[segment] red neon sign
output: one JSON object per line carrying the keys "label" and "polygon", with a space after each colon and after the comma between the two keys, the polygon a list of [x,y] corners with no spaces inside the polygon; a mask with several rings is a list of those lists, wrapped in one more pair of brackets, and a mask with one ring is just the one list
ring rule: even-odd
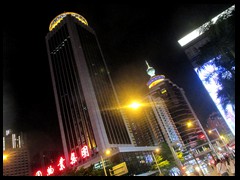
{"label": "red neon sign", "polygon": [[47,176],[48,176],[54,173],[54,168],[52,168],[51,164],[47,169]]}
{"label": "red neon sign", "polygon": [[87,158],[85,157],[89,156],[89,154],[88,147],[86,145],[82,147],[84,148],[81,149],[81,154],[82,158]]}
{"label": "red neon sign", "polygon": [[72,165],[76,163],[77,161],[77,157],[76,157],[74,152],[72,153],[71,154],[71,160],[70,164]]}
{"label": "red neon sign", "polygon": [[61,157],[59,161],[59,164],[56,166],[60,166],[59,170],[62,171],[64,168],[65,170],[65,167],[63,163],[63,161],[64,161],[66,160]]}
{"label": "red neon sign", "polygon": [[36,176],[42,176],[42,172],[39,170],[38,170],[35,175]]}

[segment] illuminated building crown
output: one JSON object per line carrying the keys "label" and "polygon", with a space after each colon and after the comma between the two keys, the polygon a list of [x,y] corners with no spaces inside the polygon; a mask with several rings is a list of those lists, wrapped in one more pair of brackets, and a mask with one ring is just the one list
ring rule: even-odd
{"label": "illuminated building crown", "polygon": [[82,16],[76,13],[72,12],[65,12],[63,13],[62,13],[55,17],[51,22],[49,26],[49,31],[53,31],[51,30],[59,23],[61,23],[59,22],[68,15],[70,15],[74,17],[80,21],[82,23],[86,25],[88,25],[88,23],[86,19]]}
{"label": "illuminated building crown", "polygon": [[149,88],[149,89],[155,86],[161,82],[165,79],[165,76],[163,75],[156,75],[155,77],[155,69],[152,67],[150,67],[147,61],[145,61],[147,65],[148,69],[147,70],[147,74],[152,77],[150,79],[147,84],[147,85]]}

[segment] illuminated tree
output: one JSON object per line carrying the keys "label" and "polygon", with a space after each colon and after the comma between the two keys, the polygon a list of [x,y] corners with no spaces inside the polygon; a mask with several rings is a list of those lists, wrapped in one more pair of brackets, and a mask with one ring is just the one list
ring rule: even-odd
{"label": "illuminated tree", "polygon": [[[177,166],[175,160],[169,147],[167,144],[168,143],[161,143],[160,148],[160,152],[157,154],[156,152],[155,155],[157,163],[161,170],[164,175],[168,175],[170,170],[174,167],[176,167]],[[184,160],[183,158],[183,154],[180,152],[176,152],[178,158],[182,161]],[[155,162],[152,166],[152,169],[157,170],[157,166]]]}

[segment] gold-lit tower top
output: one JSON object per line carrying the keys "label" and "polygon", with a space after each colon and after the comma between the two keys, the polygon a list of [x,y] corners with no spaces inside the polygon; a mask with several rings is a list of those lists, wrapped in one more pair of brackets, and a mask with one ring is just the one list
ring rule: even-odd
{"label": "gold-lit tower top", "polygon": [[49,31],[53,31],[51,30],[64,18],[68,15],[70,15],[74,17],[80,21],[82,23],[86,25],[88,25],[88,23],[86,19],[82,16],[76,13],[72,12],[65,12],[63,13],[62,13],[55,17],[51,22],[49,26]]}

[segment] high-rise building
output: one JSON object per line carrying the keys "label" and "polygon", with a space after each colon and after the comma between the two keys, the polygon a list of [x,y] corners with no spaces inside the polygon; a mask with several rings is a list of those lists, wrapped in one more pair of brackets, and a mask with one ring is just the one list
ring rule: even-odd
{"label": "high-rise building", "polygon": [[148,67],[147,70],[148,75],[151,77],[147,84],[149,91],[147,95],[147,101],[144,102],[146,107],[151,107],[154,115],[151,121],[153,125],[152,127],[153,131],[161,133],[164,140],[168,145],[175,160],[179,168],[182,168],[182,164],[176,154],[178,152],[182,153],[185,160],[185,165],[191,165],[191,167],[196,163],[194,158],[198,158],[204,160],[204,158],[210,156],[210,152],[215,152],[214,146],[213,146],[191,106],[185,94],[183,89],[179,87],[163,75],[155,75],[155,69],[146,62]]}
{"label": "high-rise building", "polygon": [[[113,151],[111,156],[115,154],[129,162],[132,161],[126,156],[130,150],[131,156],[138,156],[143,151],[154,150],[154,147],[146,149],[145,147],[139,148],[135,148],[133,142],[133,137],[126,123],[126,119],[121,111],[118,99],[105,61],[96,35],[93,29],[89,27],[86,19],[77,13],[69,12],[65,12],[54,18],[50,24],[49,31],[46,37],[46,42],[49,62],[58,117],[64,153],[67,165],[69,165],[70,153],[75,152],[79,158],[78,163],[81,165],[93,163],[96,159],[100,160],[100,156],[105,156],[104,153],[109,147]],[[86,156],[82,156],[83,149]]]}
{"label": "high-rise building", "polygon": [[30,171],[30,158],[28,149],[26,143],[26,137],[23,136],[23,133],[13,133],[12,130],[6,130],[6,134],[3,137],[3,175],[6,176],[28,176],[31,174]]}
{"label": "high-rise building", "polygon": [[127,109],[125,110],[129,126],[134,137],[134,144],[137,146],[155,146],[160,144],[159,141],[164,142],[161,131],[160,131],[158,123],[156,123],[156,119],[153,112],[149,107],[143,105],[145,101],[141,101],[142,106],[135,109]]}
{"label": "high-rise building", "polygon": [[[211,40],[207,31],[203,31],[204,27],[206,27],[210,22],[206,22],[201,26],[185,36],[179,40],[178,41],[178,42],[184,50],[195,71],[202,82],[219,111],[229,127],[234,136],[235,134],[235,112],[233,109],[233,105],[229,104],[224,109],[219,98],[217,92],[221,87],[219,83],[218,82],[218,74],[219,74],[217,70],[222,68],[215,63],[218,59],[220,59],[222,54],[218,54],[218,56],[213,58],[214,59],[206,59],[205,63],[200,65],[198,63],[200,48],[207,44],[207,43],[211,41]],[[229,8],[216,16],[211,21],[212,25],[216,23],[218,19],[224,15],[225,18],[230,16],[231,12],[235,10],[235,5],[234,5]],[[207,79],[206,81],[206,77],[211,77]]]}
{"label": "high-rise building", "polygon": [[168,139],[172,144],[177,143],[187,146],[193,147],[197,145],[197,141],[199,137],[203,132],[201,125],[185,95],[183,89],[178,86],[168,79],[166,79],[164,75],[155,75],[155,69],[147,64],[148,67],[147,72],[150,77],[151,77],[147,84],[149,89],[148,98],[150,103],[154,109],[155,113],[159,119],[159,123],[161,124],[163,133],[168,135]]}

